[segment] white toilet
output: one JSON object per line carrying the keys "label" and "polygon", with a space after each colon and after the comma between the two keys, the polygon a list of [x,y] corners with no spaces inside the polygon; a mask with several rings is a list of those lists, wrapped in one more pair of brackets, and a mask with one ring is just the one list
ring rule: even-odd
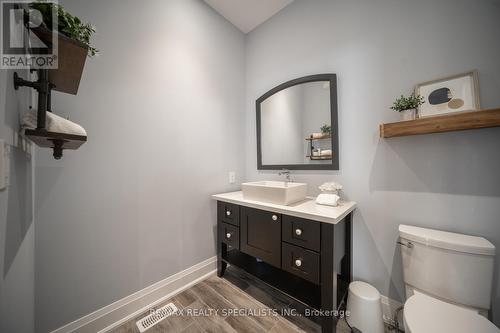
{"label": "white toilet", "polygon": [[498,328],[486,318],[491,305],[491,301],[495,246],[484,238],[404,225],[400,225],[399,228],[404,277],[407,301],[405,302],[403,315],[406,333],[440,333],[444,332],[455,333],[487,333],[500,332]]}

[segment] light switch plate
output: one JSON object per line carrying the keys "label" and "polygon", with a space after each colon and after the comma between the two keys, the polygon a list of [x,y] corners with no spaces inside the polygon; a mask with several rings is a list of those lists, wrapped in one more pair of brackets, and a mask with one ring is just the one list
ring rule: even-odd
{"label": "light switch plate", "polygon": [[7,150],[4,140],[0,140],[0,190],[4,190],[7,186],[8,168],[8,164],[7,166],[8,161]]}
{"label": "light switch plate", "polygon": [[230,171],[229,174],[229,182],[230,184],[234,184],[236,180],[236,172],[232,171]]}

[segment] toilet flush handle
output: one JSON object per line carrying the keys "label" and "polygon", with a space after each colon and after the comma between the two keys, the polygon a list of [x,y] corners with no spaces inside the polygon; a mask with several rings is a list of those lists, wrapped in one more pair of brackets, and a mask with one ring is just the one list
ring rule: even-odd
{"label": "toilet flush handle", "polygon": [[414,245],[413,244],[413,243],[409,241],[406,243],[400,242],[402,241],[397,241],[397,245],[398,244],[402,246],[404,246],[410,249],[412,249]]}

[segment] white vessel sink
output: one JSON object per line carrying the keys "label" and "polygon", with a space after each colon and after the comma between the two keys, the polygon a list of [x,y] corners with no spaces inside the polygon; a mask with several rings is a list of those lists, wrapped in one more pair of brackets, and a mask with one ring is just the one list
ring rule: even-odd
{"label": "white vessel sink", "polygon": [[264,202],[282,205],[289,205],[305,199],[307,192],[307,184],[302,183],[275,181],[258,181],[252,182],[242,183],[242,191],[244,199]]}

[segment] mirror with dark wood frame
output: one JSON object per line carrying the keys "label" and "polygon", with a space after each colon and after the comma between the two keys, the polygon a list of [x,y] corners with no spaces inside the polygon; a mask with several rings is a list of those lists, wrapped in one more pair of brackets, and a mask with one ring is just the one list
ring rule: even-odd
{"label": "mirror with dark wood frame", "polygon": [[336,74],[317,74],[296,79],[286,82],[272,89],[256,100],[257,125],[257,162],[259,170],[275,170],[279,169],[302,170],[339,170],[337,91]]}

